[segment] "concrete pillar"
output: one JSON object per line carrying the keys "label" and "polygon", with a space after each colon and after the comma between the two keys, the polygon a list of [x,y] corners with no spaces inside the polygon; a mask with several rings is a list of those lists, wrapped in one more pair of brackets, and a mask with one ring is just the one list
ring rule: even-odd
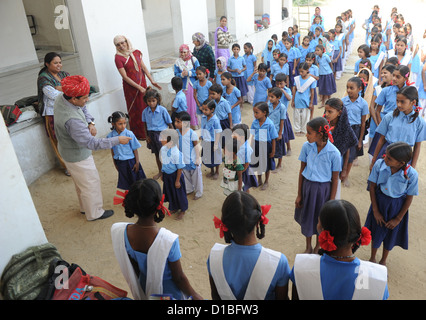
{"label": "concrete pillar", "polygon": [[46,243],[47,241],[44,231],[42,227],[30,193],[28,189],[23,175],[8,132],[3,120],[4,119],[0,119],[0,148],[1,152],[0,161],[0,204],[1,202],[0,211],[0,276],[12,256],[23,251],[29,247]]}
{"label": "concrete pillar", "polygon": [[188,44],[192,51],[193,47],[192,40],[192,35],[197,32],[203,33],[208,40],[208,22],[207,5],[206,0],[172,0],[170,1],[172,16],[172,21],[175,51],[178,52],[179,47],[183,44]]}
{"label": "concrete pillar", "polygon": [[[247,38],[249,35],[254,33],[254,0],[226,0],[226,8],[228,24],[228,28],[232,34],[236,36],[236,41]],[[239,46],[242,46],[241,42]]]}
{"label": "concrete pillar", "polygon": [[38,64],[38,59],[27,20],[25,11],[22,0],[2,0],[0,3],[0,38],[2,43],[0,53],[0,72],[6,72],[20,67]]}

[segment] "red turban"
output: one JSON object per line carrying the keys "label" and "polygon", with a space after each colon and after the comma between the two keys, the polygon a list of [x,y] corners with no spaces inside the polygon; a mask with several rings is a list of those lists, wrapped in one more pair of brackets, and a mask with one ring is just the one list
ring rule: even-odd
{"label": "red turban", "polygon": [[90,90],[90,86],[89,82],[86,78],[82,76],[77,75],[75,76],[69,76],[63,79],[61,83],[64,94],[69,97],[79,97],[89,95]]}

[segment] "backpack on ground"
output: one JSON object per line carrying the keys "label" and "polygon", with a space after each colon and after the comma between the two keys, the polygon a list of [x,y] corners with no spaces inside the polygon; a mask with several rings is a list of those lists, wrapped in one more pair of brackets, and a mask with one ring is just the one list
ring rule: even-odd
{"label": "backpack on ground", "polygon": [[1,105],[0,108],[0,112],[4,119],[5,123],[7,127],[15,123],[18,119],[22,113],[22,112],[17,105]]}

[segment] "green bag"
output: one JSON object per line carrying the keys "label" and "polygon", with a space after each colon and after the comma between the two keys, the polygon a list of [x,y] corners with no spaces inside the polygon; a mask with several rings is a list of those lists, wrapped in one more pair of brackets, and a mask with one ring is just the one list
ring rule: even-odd
{"label": "green bag", "polygon": [[47,243],[42,245],[31,247],[20,253],[13,256],[4,270],[1,278],[0,287],[0,291],[4,300],[35,300],[48,284],[50,263],[56,259],[62,259],[55,246],[49,243]]}

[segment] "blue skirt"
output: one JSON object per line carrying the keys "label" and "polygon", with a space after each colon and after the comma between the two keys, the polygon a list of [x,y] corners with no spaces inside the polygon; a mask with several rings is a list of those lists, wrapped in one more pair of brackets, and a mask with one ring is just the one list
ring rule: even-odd
{"label": "blue skirt", "polygon": [[377,126],[377,125],[373,119],[372,117],[371,117],[369,132],[369,137],[372,138],[374,137]]}
{"label": "blue skirt", "polygon": [[160,140],[160,131],[147,131],[147,134],[151,141],[150,143],[147,143],[147,147],[152,151],[150,152],[158,155],[162,147],[162,144]]}
{"label": "blue skirt", "polygon": [[[374,156],[375,151],[378,143],[382,135],[376,132],[371,142],[368,152],[370,155]],[[386,140],[380,151],[377,157],[377,159],[381,159],[386,152],[386,149],[389,144]]]}
{"label": "blue skirt", "polygon": [[252,157],[250,166],[259,174],[273,170],[275,170],[275,163],[274,158],[270,158],[269,155],[272,151],[272,143],[270,141],[261,143],[254,139],[254,145]]}
{"label": "blue skirt", "polygon": [[331,96],[332,94],[336,93],[337,89],[336,88],[336,84],[333,73],[329,73],[331,74],[323,75],[319,75],[319,79],[317,84],[318,88],[318,91],[319,95]]}
{"label": "blue skirt", "polygon": [[301,226],[301,233],[306,237],[310,237],[314,235],[318,234],[317,228],[319,213],[323,205],[330,199],[331,187],[331,182],[314,182],[303,178],[302,193],[302,208],[295,208],[295,212],[294,217],[295,221]]}
{"label": "blue skirt", "polygon": [[294,140],[295,138],[291,122],[289,118],[288,112],[287,111],[286,118],[284,121],[283,134],[283,139],[285,143],[287,143],[291,140]]}
{"label": "blue skirt", "polygon": [[284,140],[284,132],[282,135],[282,139],[278,140],[277,138],[276,141],[275,153],[274,157],[275,159],[279,159],[283,157],[287,154],[286,149],[286,143]]}
{"label": "blue skirt", "polygon": [[208,168],[214,168],[218,166],[222,163],[222,151],[219,144],[217,151],[214,151],[214,141],[204,141],[204,139],[201,143],[202,148],[202,152],[201,155],[203,164]]}
{"label": "blue skirt", "polygon": [[295,75],[293,75],[293,73],[294,61],[292,62],[288,62],[289,68],[289,88],[292,89],[294,85],[294,78],[299,75],[298,68],[296,68],[295,73]]}
{"label": "blue skirt", "polygon": [[248,166],[247,170],[244,171],[242,175],[243,187],[243,191],[247,192],[250,188],[255,187],[255,188],[258,187],[258,183],[256,175],[254,173],[252,168]]}
{"label": "blue skirt", "polygon": [[175,173],[169,174],[163,172],[163,193],[165,196],[165,202],[169,202],[169,207],[167,208],[171,211],[175,211],[177,210],[186,211],[188,208],[188,203],[186,191],[185,180],[182,172],[179,182],[180,181],[181,186],[178,190],[175,186],[177,175],[177,171],[173,172]]}
{"label": "blue skirt", "polygon": [[113,160],[116,166],[119,174],[118,179],[117,188],[124,190],[129,190],[133,183],[139,180],[145,179],[146,177],[143,169],[139,162],[139,170],[136,174],[136,172],[132,170],[136,163],[136,159],[134,158],[127,160]]}
{"label": "blue skirt", "polygon": [[[351,147],[350,150],[349,163],[353,163],[353,162],[357,157],[365,155],[364,154],[363,146],[359,151],[358,148],[358,144],[356,145]],[[359,138],[360,134],[361,126],[359,125],[352,125],[351,127],[353,130],[357,138]]]}
{"label": "blue skirt", "polygon": [[[340,55],[336,63],[333,63],[333,68],[334,72],[342,71],[343,69],[342,64],[342,60]],[[340,51],[341,50],[335,50],[333,55],[333,59],[332,60],[336,59]]]}
{"label": "blue skirt", "polygon": [[[395,246],[399,246],[404,249],[408,250],[408,210],[401,222],[392,231],[384,226],[380,226],[377,224],[373,214],[371,205],[366,219],[365,226],[371,231],[372,237],[372,247],[378,249],[382,243],[386,250],[390,250]],[[379,186],[376,187],[376,197],[379,211],[383,216],[385,221],[389,221],[398,214],[405,202],[406,198],[405,196],[398,198],[392,198],[386,195],[381,191]]]}
{"label": "blue skirt", "polygon": [[242,97],[247,95],[248,91],[248,87],[247,82],[244,76],[241,76],[237,77],[233,77],[236,83],[236,87],[240,90],[241,94]]}

